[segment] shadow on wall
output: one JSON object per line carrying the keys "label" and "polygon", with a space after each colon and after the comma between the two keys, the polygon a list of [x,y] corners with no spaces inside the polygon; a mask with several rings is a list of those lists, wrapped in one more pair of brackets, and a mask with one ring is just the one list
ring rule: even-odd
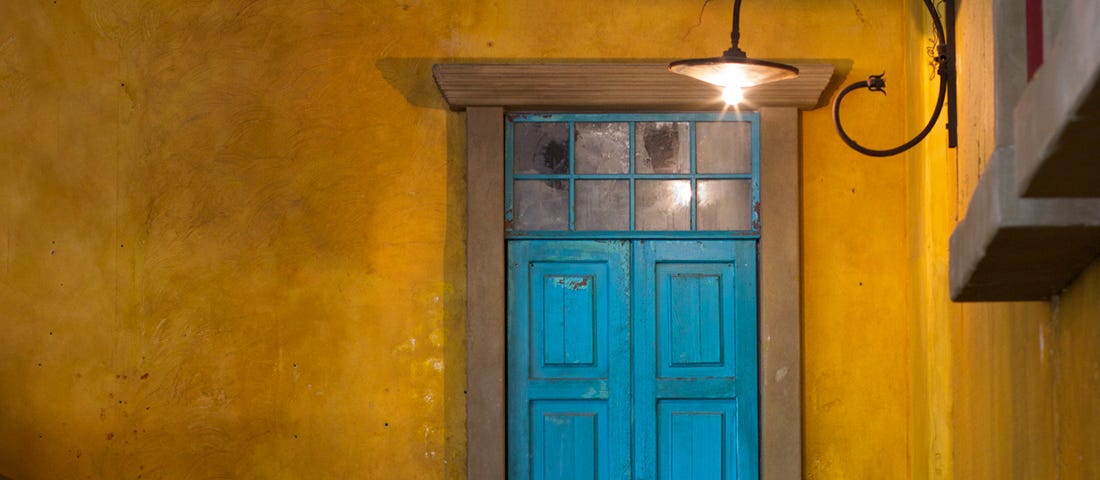
{"label": "shadow on wall", "polygon": [[808,110],[830,106],[835,95],[842,87],[852,82],[866,80],[866,78],[861,78],[849,79],[854,63],[851,59],[843,58],[767,58],[766,60],[792,65],[797,64],[830,64],[834,66],[834,70],[829,82],[821,93],[818,103]]}
{"label": "shadow on wall", "polygon": [[437,63],[445,63],[443,58],[383,58],[376,61],[376,66],[385,81],[397,90],[412,106],[437,109],[446,109],[449,108],[435,84],[432,75],[432,66]]}
{"label": "shadow on wall", "polygon": [[442,110],[446,116],[446,211],[444,241],[444,284],[453,286],[445,300],[443,324],[444,328],[444,398],[445,458],[448,464],[460,469],[465,466],[466,376],[466,342],[465,327],[466,269],[465,265],[466,231],[466,143],[464,118],[457,112],[450,112],[432,77],[432,66],[444,60],[433,58],[414,58],[410,59],[380,59],[376,65],[383,78],[406,99],[411,106]]}
{"label": "shadow on wall", "polygon": [[[446,224],[444,250],[444,283],[454,286],[444,312],[444,362],[447,367],[444,371],[444,392],[445,458],[453,465],[465,464],[466,383],[466,268],[465,264],[466,232],[466,178],[465,127],[463,119],[457,112],[447,112],[446,126],[447,148]],[[442,104],[442,99],[437,91],[436,96]]]}
{"label": "shadow on wall", "polygon": [[528,64],[559,63],[582,64],[613,63],[658,63],[667,62],[667,59],[599,59],[551,58],[457,58],[453,59],[437,58],[380,58],[375,65],[386,81],[406,98],[410,105],[419,107],[449,109],[449,107],[436,86],[432,74],[432,68],[435,64],[446,63],[479,64]]}

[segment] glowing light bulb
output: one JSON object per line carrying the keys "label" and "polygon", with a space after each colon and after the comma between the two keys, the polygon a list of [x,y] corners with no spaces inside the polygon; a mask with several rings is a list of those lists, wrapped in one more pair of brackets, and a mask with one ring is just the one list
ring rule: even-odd
{"label": "glowing light bulb", "polygon": [[736,105],[744,100],[743,89],[737,85],[729,85],[724,88],[722,94],[723,100],[730,106]]}

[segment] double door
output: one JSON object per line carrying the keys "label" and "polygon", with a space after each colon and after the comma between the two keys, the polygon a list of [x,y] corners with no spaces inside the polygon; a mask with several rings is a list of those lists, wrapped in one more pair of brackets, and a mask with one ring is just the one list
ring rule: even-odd
{"label": "double door", "polygon": [[758,426],[756,273],[756,239],[736,240],[511,240],[508,244],[508,425],[509,479],[660,479],[664,480],[749,479],[758,478]]}

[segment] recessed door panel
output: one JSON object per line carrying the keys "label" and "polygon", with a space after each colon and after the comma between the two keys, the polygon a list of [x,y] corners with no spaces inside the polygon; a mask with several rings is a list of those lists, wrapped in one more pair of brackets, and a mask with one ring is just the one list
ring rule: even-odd
{"label": "recessed door panel", "polygon": [[536,378],[607,378],[608,332],[609,301],[607,289],[610,283],[608,264],[603,262],[590,263],[570,261],[536,261],[528,264],[530,296],[531,346],[531,377]]}
{"label": "recessed door panel", "polygon": [[672,400],[658,401],[658,460],[661,479],[674,480],[691,480],[704,479],[727,480],[736,478],[737,443],[736,434],[736,402],[731,400],[680,401]]}
{"label": "recessed door panel", "polygon": [[758,475],[757,461],[758,441],[756,351],[756,245],[754,241],[645,241],[636,245],[633,263],[634,305],[634,412],[635,478],[680,479],[688,478],[755,479]]}
{"label": "recessed door panel", "polygon": [[630,360],[629,275],[630,243],[625,241],[518,241],[509,243],[508,405],[509,419],[509,479],[630,478]]}
{"label": "recessed door panel", "polygon": [[532,404],[532,424],[533,478],[538,480],[607,479],[611,444],[608,435],[608,424],[607,401],[537,401]]}
{"label": "recessed door panel", "polygon": [[697,377],[734,376],[734,341],[736,332],[733,296],[734,280],[734,264],[725,262],[702,263],[662,262],[655,265],[656,294],[655,307],[657,326],[659,376],[672,378]]}

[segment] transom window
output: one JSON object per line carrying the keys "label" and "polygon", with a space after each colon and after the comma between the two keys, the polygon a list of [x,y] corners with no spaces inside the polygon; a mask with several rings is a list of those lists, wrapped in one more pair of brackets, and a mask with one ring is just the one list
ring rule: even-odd
{"label": "transom window", "polygon": [[759,233],[759,115],[754,112],[740,113],[637,114],[511,114],[506,121],[506,227],[509,237],[659,237],[690,232],[696,237],[757,237]]}

